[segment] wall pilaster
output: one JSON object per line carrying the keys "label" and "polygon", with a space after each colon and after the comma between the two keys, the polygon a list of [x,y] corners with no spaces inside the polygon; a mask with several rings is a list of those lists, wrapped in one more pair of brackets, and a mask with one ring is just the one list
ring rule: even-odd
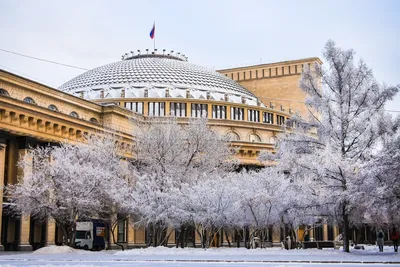
{"label": "wall pilaster", "polygon": [[[6,148],[6,144],[5,144],[0,141],[0,229],[2,229],[2,214],[3,194],[3,190],[5,174],[5,166]],[[3,245],[0,242],[0,251],[3,251],[4,249]],[[2,240],[1,235],[1,230],[0,233],[0,240]]]}

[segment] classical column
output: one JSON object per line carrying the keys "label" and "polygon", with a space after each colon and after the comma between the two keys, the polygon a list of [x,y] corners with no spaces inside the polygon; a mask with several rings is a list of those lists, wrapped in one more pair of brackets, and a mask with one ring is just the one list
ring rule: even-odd
{"label": "classical column", "polygon": [[[21,216],[20,240],[20,242],[18,246],[18,250],[23,251],[31,251],[32,247],[29,241],[30,235],[30,216],[28,215],[29,216],[23,215],[25,216]],[[25,174],[32,170],[24,170],[20,168],[19,167],[17,172],[18,178],[18,179],[21,183],[23,181]],[[21,159],[28,153],[28,149],[19,149],[19,159]]]}
{"label": "classical column", "polygon": [[207,111],[208,115],[207,113],[207,118],[211,119],[212,117],[212,103],[208,103],[207,108],[208,109]]}
{"label": "classical column", "polygon": [[175,246],[176,242],[175,244],[176,241],[175,236],[175,230],[172,228],[168,228],[167,231],[167,237],[169,234],[168,243],[167,245],[172,246],[170,245]]}
{"label": "classical column", "polygon": [[[4,144],[1,140],[0,142],[0,240],[3,238],[1,238],[2,220],[2,214],[3,194],[3,190],[5,174],[5,159],[6,153],[5,155],[6,149],[6,144]],[[0,252],[4,250],[4,248],[0,241]]]}
{"label": "classical column", "polygon": [[279,244],[281,241],[281,229],[279,228],[273,228],[272,235],[272,242],[276,244]]}
{"label": "classical column", "polygon": [[327,224],[323,224],[323,241],[327,241],[328,239],[328,226]]}
{"label": "classical column", "polygon": [[338,226],[333,226],[333,239],[335,240],[336,237],[340,234],[339,231]]}
{"label": "classical column", "polygon": [[46,228],[46,246],[55,245],[55,238],[56,224],[54,219],[52,218],[48,218]]}

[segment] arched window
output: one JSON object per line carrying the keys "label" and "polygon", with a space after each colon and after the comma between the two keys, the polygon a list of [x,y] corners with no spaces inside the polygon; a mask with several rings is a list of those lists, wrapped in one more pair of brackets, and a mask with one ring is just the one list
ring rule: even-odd
{"label": "arched window", "polygon": [[23,101],[27,103],[34,104],[36,104],[36,102],[30,97],[26,97]]}
{"label": "arched window", "polygon": [[227,135],[229,140],[232,141],[239,141],[240,139],[240,137],[237,133],[233,132],[228,132]]}
{"label": "arched window", "polygon": [[54,111],[59,111],[57,107],[54,105],[52,104],[48,106],[48,109]]}
{"label": "arched window", "polygon": [[72,117],[79,118],[78,112],[77,114],[75,111],[71,112],[69,115]]}
{"label": "arched window", "polygon": [[98,124],[98,120],[96,118],[92,118],[91,117],[90,122]]}
{"label": "arched window", "polygon": [[0,87],[0,95],[7,96],[9,97],[10,96],[8,92],[4,89],[1,89]]}
{"label": "arched window", "polygon": [[256,134],[253,133],[249,135],[249,141],[252,142],[261,142],[261,141],[260,137]]}

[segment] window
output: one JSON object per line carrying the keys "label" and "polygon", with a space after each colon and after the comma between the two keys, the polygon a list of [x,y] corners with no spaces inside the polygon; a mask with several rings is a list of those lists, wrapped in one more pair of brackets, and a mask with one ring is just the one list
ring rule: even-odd
{"label": "window", "polygon": [[69,114],[71,117],[79,118],[79,115],[74,111]]}
{"label": "window", "polygon": [[268,112],[264,112],[263,115],[263,123],[266,123],[273,124],[273,114]]}
{"label": "window", "polygon": [[148,116],[165,116],[165,102],[149,102],[148,104],[149,112]]}
{"label": "window", "polygon": [[269,77],[271,77],[271,68],[269,68]]}
{"label": "window", "polygon": [[283,116],[277,115],[277,124],[279,125],[283,125],[285,122],[285,117]]}
{"label": "window", "polygon": [[295,73],[299,72],[297,70],[297,65],[295,65]]}
{"label": "window", "polygon": [[143,114],[143,102],[125,102],[124,106],[128,109],[140,114]]}
{"label": "window", "polygon": [[282,75],[284,75],[284,67],[282,67]]}
{"label": "window", "polygon": [[126,242],[127,240],[126,236],[127,236],[126,226],[127,222],[126,218],[125,220],[120,220],[118,223],[117,238],[117,242],[122,243]]}
{"label": "window", "polygon": [[96,118],[92,118],[91,117],[90,122],[98,124],[98,120]]}
{"label": "window", "polygon": [[231,78],[233,81],[233,73],[231,73]]}
{"label": "window", "polygon": [[258,70],[256,70],[255,72],[256,76],[255,74],[256,77],[254,78],[258,78]]}
{"label": "window", "polygon": [[275,75],[278,76],[278,67],[276,67],[275,70]]}
{"label": "window", "polygon": [[260,122],[260,120],[259,111],[257,110],[253,110],[249,109],[248,112],[248,121],[256,122]]}
{"label": "window", "polygon": [[0,87],[0,95],[7,96],[9,97],[10,96],[8,92],[4,89],[1,89]]}
{"label": "window", "polygon": [[250,134],[249,137],[249,141],[252,142],[261,142],[261,141],[260,137],[256,134],[252,133],[254,134]]}
{"label": "window", "polygon": [[244,120],[244,108],[231,107],[231,119],[234,120]]}
{"label": "window", "polygon": [[59,111],[57,107],[54,105],[52,104],[48,106],[48,109],[54,111]]}
{"label": "window", "polygon": [[288,74],[291,74],[291,66],[288,66]]}
{"label": "window", "polygon": [[249,74],[249,79],[252,79],[252,71],[250,69]]}
{"label": "window", "polygon": [[203,117],[207,117],[208,107],[208,105],[206,104],[191,104],[191,117],[196,117],[198,118]]}
{"label": "window", "polygon": [[226,106],[217,105],[213,105],[212,108],[212,118],[222,119],[226,119]]}
{"label": "window", "polygon": [[266,70],[262,69],[262,77],[265,77],[265,71]]}
{"label": "window", "polygon": [[243,78],[246,79],[246,72],[243,72]]}
{"label": "window", "polygon": [[238,76],[240,76],[238,71],[237,76],[237,80],[240,80],[240,77]]}
{"label": "window", "polygon": [[186,117],[186,103],[170,103],[170,113],[172,116],[181,117]]}
{"label": "window", "polygon": [[232,141],[239,141],[240,139],[240,138],[238,134],[234,132],[228,132],[227,135],[229,140]]}
{"label": "window", "polygon": [[30,97],[26,97],[23,101],[27,103],[34,104],[36,104],[34,100]]}

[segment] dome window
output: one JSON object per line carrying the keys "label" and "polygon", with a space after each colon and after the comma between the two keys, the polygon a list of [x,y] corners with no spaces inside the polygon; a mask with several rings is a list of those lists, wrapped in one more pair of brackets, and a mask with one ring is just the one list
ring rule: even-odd
{"label": "dome window", "polygon": [[77,114],[74,110],[73,112],[72,112],[69,114],[70,116],[75,118],[79,118],[78,112]]}
{"label": "dome window", "polygon": [[261,142],[261,138],[256,134],[252,133],[254,134],[250,134],[249,137],[249,141],[252,142]]}
{"label": "dome window", "polygon": [[26,97],[26,99],[25,97],[23,101],[30,104],[36,104],[36,102],[30,97]]}
{"label": "dome window", "polygon": [[92,118],[91,117],[90,122],[97,124],[99,123],[97,119],[96,118]]}
{"label": "dome window", "polygon": [[10,96],[8,92],[9,91],[7,91],[4,89],[0,88],[0,95],[6,96],[9,97]]}
{"label": "dome window", "polygon": [[52,104],[48,106],[48,109],[54,111],[58,112],[59,111],[57,107],[54,105]]}
{"label": "dome window", "polygon": [[229,132],[227,135],[229,141],[239,141],[240,139],[240,137],[237,133],[233,132]]}

